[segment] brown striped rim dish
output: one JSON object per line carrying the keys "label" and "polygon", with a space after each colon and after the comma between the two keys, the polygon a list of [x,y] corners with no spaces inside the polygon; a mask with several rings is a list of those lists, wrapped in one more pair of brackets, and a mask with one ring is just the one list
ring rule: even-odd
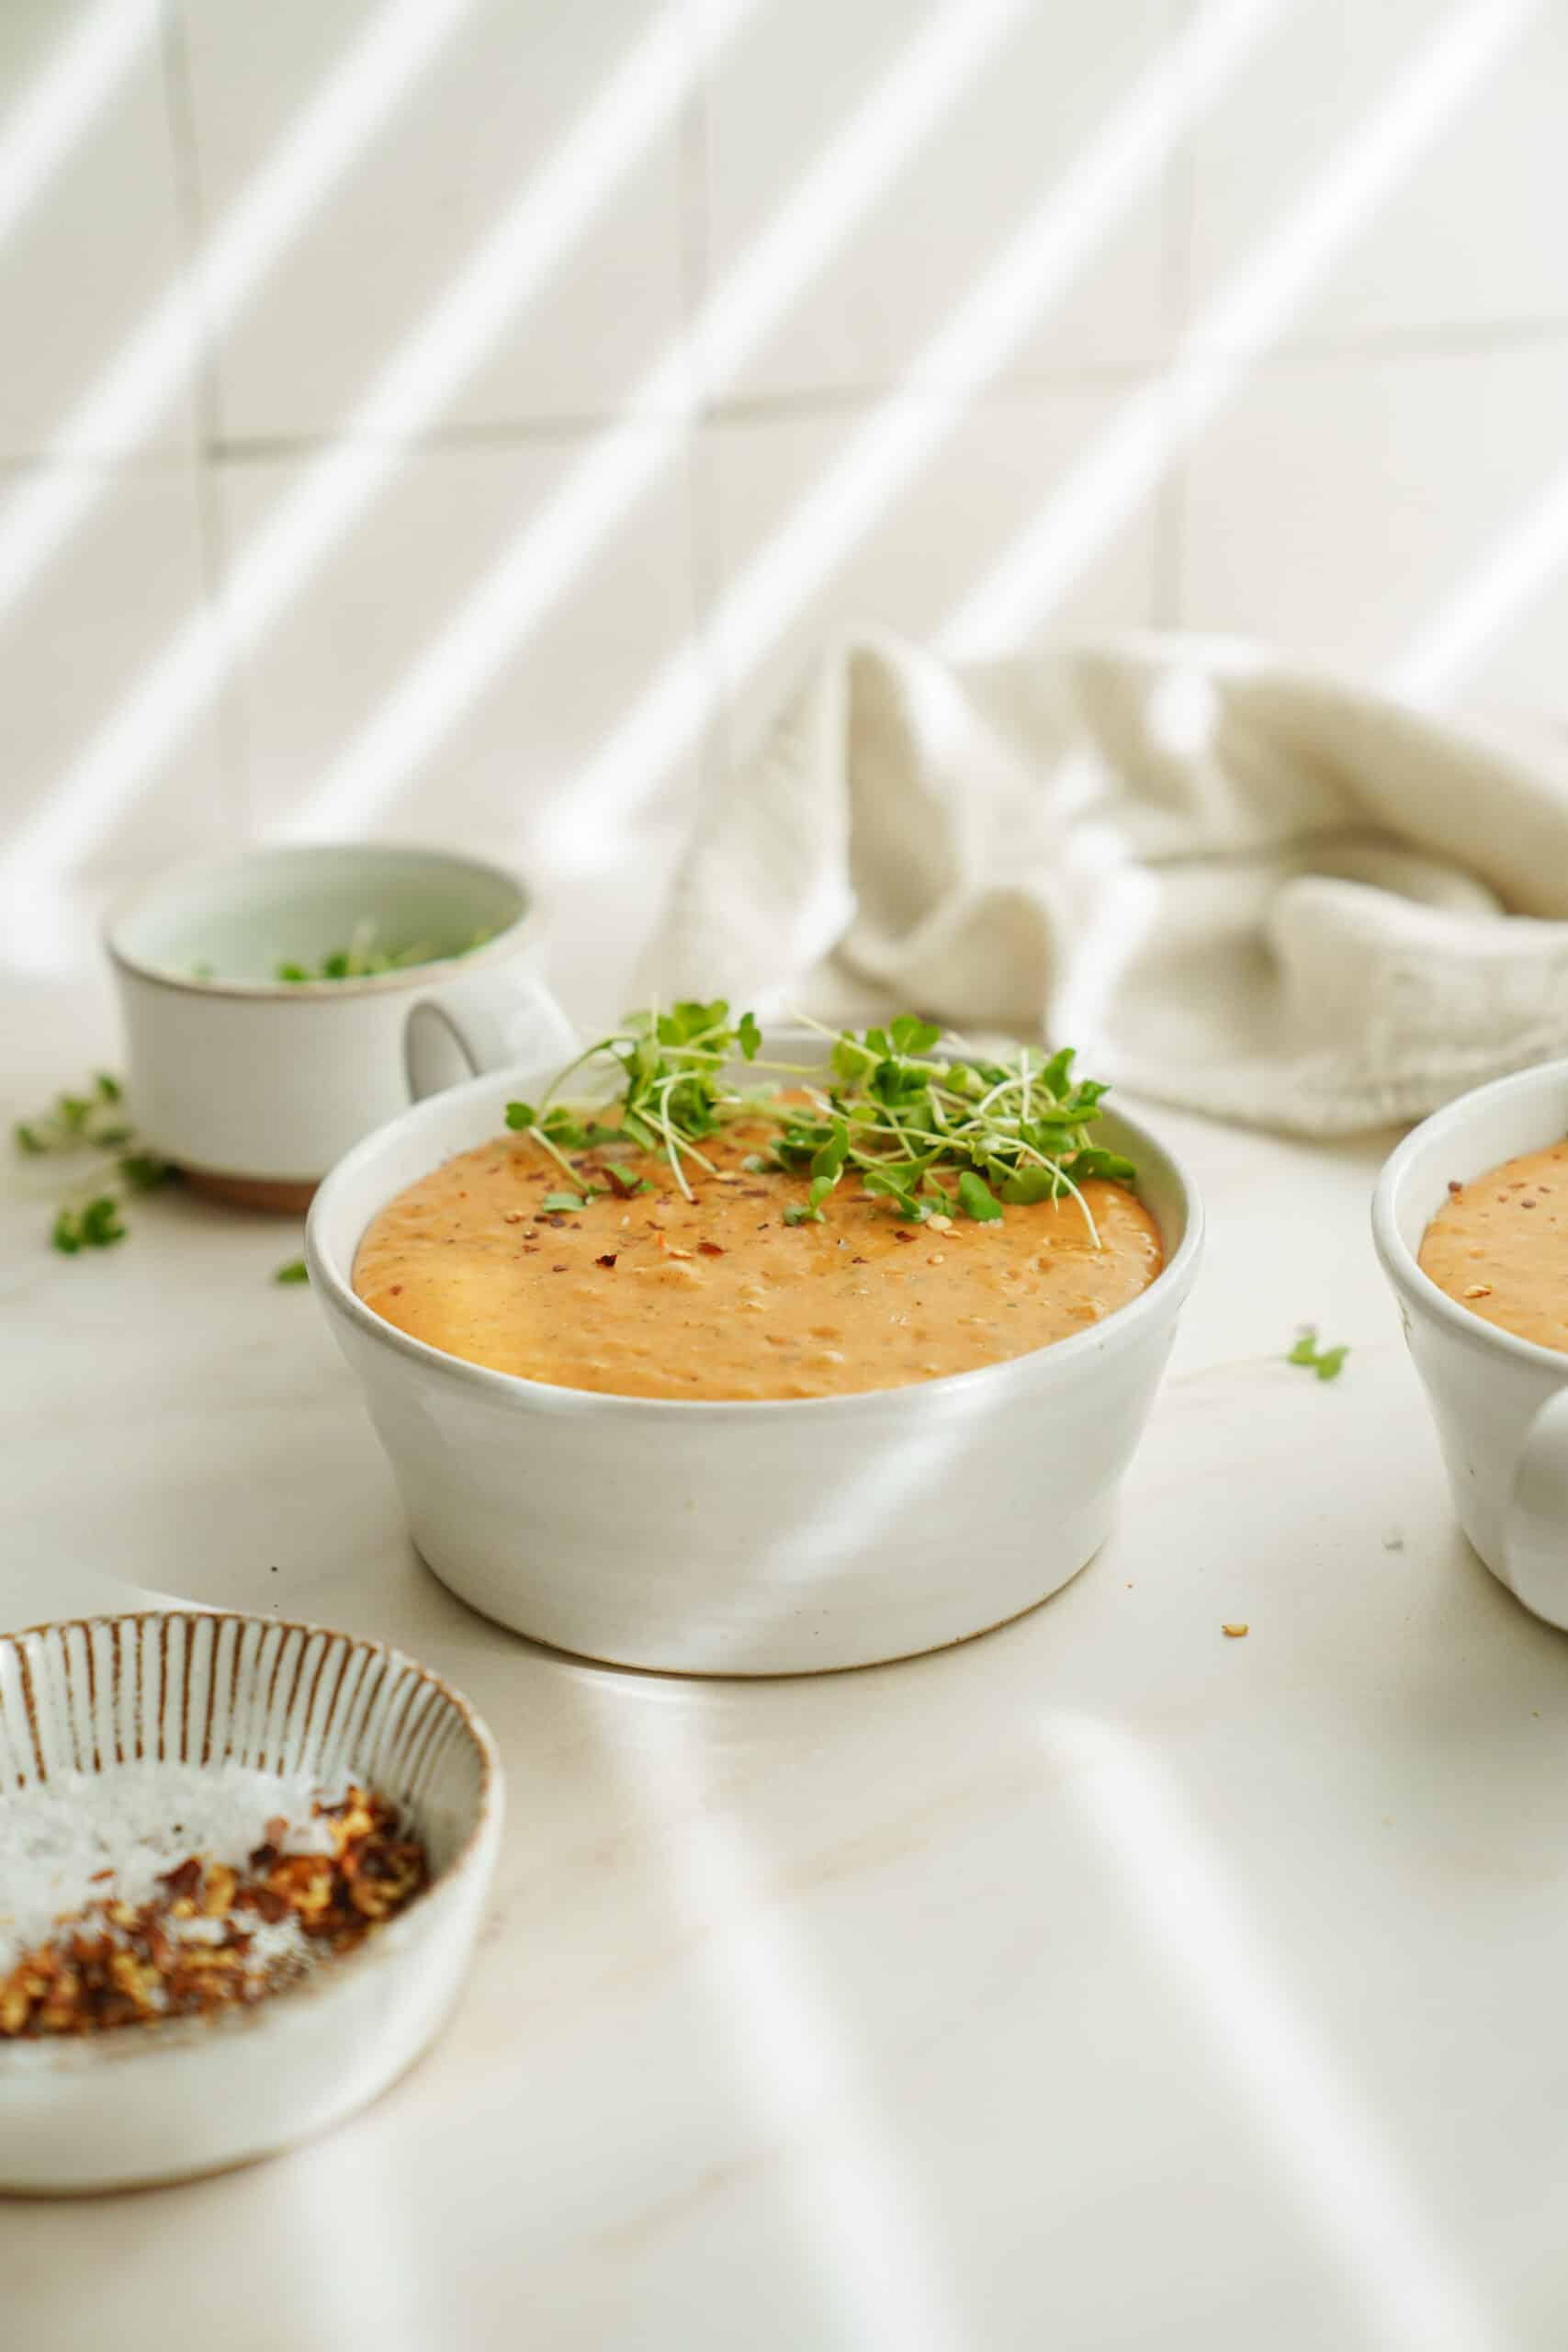
{"label": "brown striped rim dish", "polygon": [[501,1770],[491,1736],[465,1699],[436,1674],[391,1646],[303,1623],[179,1609],[70,1620],[0,1635],[0,1801],[58,1774],[104,1772],[149,1759],[218,1769],[229,1761],[267,1771],[317,1773],[326,1785],[351,1770],[408,1813],[428,1852],[432,1881],[406,1910],[358,1947],[257,2003],[121,2034],[0,2043],[0,2067],[127,2057],[262,2023],[276,2005],[318,1996],[347,1972],[372,1965],[418,1934],[422,1912],[470,1858],[497,1800]]}

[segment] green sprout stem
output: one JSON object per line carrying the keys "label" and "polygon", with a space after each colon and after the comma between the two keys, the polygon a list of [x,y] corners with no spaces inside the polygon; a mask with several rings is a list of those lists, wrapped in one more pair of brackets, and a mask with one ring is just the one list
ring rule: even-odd
{"label": "green sprout stem", "polygon": [[[329,951],[315,965],[287,959],[276,964],[274,978],[296,985],[316,981],[356,979],[434,962],[460,958],[487,943],[491,934],[487,929],[477,932],[470,940],[457,947],[444,947],[431,939],[420,939],[400,947],[384,947],[378,944],[377,922],[367,917],[355,924],[347,946]],[[209,967],[191,976],[210,977]]]}
{"label": "green sprout stem", "polygon": [[91,1156],[92,1167],[56,1212],[50,1231],[51,1246],[67,1257],[110,1247],[124,1238],[128,1229],[119,1214],[121,1204],[133,1193],[156,1188],[169,1174],[167,1164],[141,1143],[126,1114],[121,1083],[107,1073],[97,1073],[86,1093],[60,1093],[48,1111],[30,1120],[17,1122],[13,1131],[17,1149],[25,1156],[78,1159]]}
{"label": "green sprout stem", "polygon": [[[825,1083],[819,1068],[761,1057],[761,1034],[750,1012],[732,1023],[727,1002],[653,1006],[584,1049],[552,1082],[538,1104],[509,1103],[508,1125],[528,1135],[578,1183],[581,1173],[568,1153],[626,1137],[663,1154],[679,1191],[693,1199],[686,1165],[716,1173],[702,1144],[723,1128],[744,1119],[769,1121],[777,1131],[761,1165],[810,1173],[808,1198],[794,1209],[790,1222],[821,1221],[822,1204],[849,1170],[900,1217],[918,1222],[955,1200],[942,1174],[957,1171],[959,1211],[982,1221],[995,1221],[1005,1204],[1066,1198],[1077,1203],[1095,1248],[1101,1240],[1081,1183],[1090,1175],[1131,1182],[1133,1166],[1089,1140],[1104,1086],[1072,1079],[1070,1050],[1046,1057],[1025,1046],[1013,1064],[995,1063],[965,1047],[956,1059],[935,1057],[939,1030],[909,1014],[863,1033],[833,1029],[806,1015],[801,1023],[830,1044],[832,1081]],[[564,1090],[577,1072],[607,1064],[622,1074],[619,1126],[601,1125],[592,1105],[566,1100]],[[738,1053],[773,1091],[737,1088],[726,1070]],[[797,1100],[776,1091],[780,1080],[795,1084]]]}

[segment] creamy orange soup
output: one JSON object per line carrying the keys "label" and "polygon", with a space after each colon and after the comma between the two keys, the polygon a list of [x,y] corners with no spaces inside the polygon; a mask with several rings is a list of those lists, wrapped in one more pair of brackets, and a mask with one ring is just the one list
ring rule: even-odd
{"label": "creamy orange soup", "polygon": [[1157,1225],[1124,1186],[1091,1180],[1082,1187],[1100,1232],[1097,1249],[1074,1202],[1009,1207],[1000,1222],[908,1226],[846,1180],[825,1205],[823,1223],[785,1224],[784,1208],[807,1197],[807,1177],[742,1169],[775,1130],[745,1121],[704,1145],[717,1176],[687,1166],[695,1201],[683,1198],[662,1159],[615,1149],[572,1155],[582,1182],[602,1182],[604,1159],[653,1181],[653,1191],[595,1198],[580,1213],[545,1212],[541,1200],[569,1182],[536,1144],[508,1136],[451,1159],[400,1194],[370,1225],[356,1253],[355,1292],[388,1321],[446,1352],[497,1370],[572,1388],[652,1398],[801,1398],[898,1386],[1008,1360],[1086,1329],[1144,1291],[1164,1262]]}
{"label": "creamy orange soup", "polygon": [[1421,1267],[1448,1295],[1484,1320],[1548,1347],[1568,1352],[1568,1140],[1505,1162],[1468,1183],[1450,1182],[1449,1200],[1428,1225],[1417,1257]]}

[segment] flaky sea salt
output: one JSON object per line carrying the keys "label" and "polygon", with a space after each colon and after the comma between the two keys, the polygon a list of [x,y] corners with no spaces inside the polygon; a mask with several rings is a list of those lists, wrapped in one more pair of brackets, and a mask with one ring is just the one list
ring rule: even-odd
{"label": "flaky sea salt", "polygon": [[[342,1791],[325,1791],[310,1775],[269,1773],[229,1762],[214,1769],[151,1760],[51,1780],[0,1798],[0,1975],[12,1967],[21,1952],[46,1939],[59,1918],[105,1898],[140,1905],[158,1893],[157,1881],[193,1855],[242,1871],[252,1850],[267,1840],[267,1826],[281,1818],[288,1825],[279,1849],[290,1854],[332,1852],[331,1826],[313,1814],[315,1801],[336,1802]],[[292,1939],[275,1955],[284,1961],[303,1945],[296,1922],[278,1922],[292,1929]]]}

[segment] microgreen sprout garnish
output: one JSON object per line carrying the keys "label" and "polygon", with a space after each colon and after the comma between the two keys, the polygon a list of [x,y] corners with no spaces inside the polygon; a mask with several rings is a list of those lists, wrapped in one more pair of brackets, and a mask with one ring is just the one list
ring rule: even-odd
{"label": "microgreen sprout garnish", "polygon": [[14,1125],[15,1147],[23,1156],[91,1159],[92,1170],[56,1214],[51,1228],[51,1245],[65,1256],[109,1247],[124,1238],[128,1229],[119,1214],[120,1204],[130,1193],[155,1189],[171,1173],[167,1163],[141,1145],[127,1115],[121,1082],[107,1073],[97,1073],[84,1094],[60,1093],[47,1112]]}
{"label": "microgreen sprout garnish", "polygon": [[[297,984],[315,981],[353,979],[406,968],[438,960],[453,960],[486,944],[492,934],[488,929],[478,932],[461,946],[444,948],[429,940],[420,940],[397,949],[378,945],[376,922],[367,920],[355,925],[348,945],[327,954],[315,966],[291,960],[280,961],[275,967],[276,979]],[[209,971],[197,975],[209,978]]]}
{"label": "microgreen sprout garnish", "polygon": [[118,1216],[118,1203],[110,1195],[96,1195],[78,1210],[63,1207],[57,1214],[51,1235],[52,1246],[63,1254],[73,1255],[86,1248],[106,1248],[125,1238],[127,1229]]}
{"label": "microgreen sprout garnish", "polygon": [[306,1261],[300,1257],[279,1265],[272,1276],[274,1283],[282,1286],[296,1285],[309,1283],[309,1274]]}
{"label": "microgreen sprout garnish", "polygon": [[[626,1142],[664,1156],[678,1189],[692,1199],[691,1170],[716,1173],[702,1145],[736,1120],[770,1121],[776,1130],[767,1149],[741,1163],[749,1172],[785,1170],[808,1176],[807,1195],[783,1211],[788,1226],[824,1222],[825,1205],[847,1175],[908,1225],[945,1213],[988,1224],[1003,1217],[1005,1205],[1076,1199],[1098,1247],[1099,1236],[1080,1186],[1089,1177],[1131,1182],[1133,1163],[1087,1139],[1106,1086],[1073,1079],[1071,1048],[1046,1057],[1026,1046],[1008,1060],[937,1055],[940,1030],[910,1014],[859,1033],[803,1023],[830,1041],[830,1079],[817,1066],[763,1059],[761,1030],[750,1012],[732,1023],[728,1002],[719,1000],[635,1013],[578,1057],[538,1103],[509,1102],[506,1123],[554,1158],[576,1189],[572,1196],[546,1194],[544,1207],[583,1207],[594,1194],[569,1153]],[[622,1074],[618,1122],[614,1125],[581,1104],[554,1099],[575,1073],[607,1062]],[[755,1088],[735,1086],[726,1069],[739,1055],[767,1084]],[[632,1182],[629,1171],[613,1165],[606,1172],[616,1193]]]}
{"label": "microgreen sprout garnish", "polygon": [[1330,1381],[1337,1376],[1350,1350],[1347,1343],[1320,1351],[1316,1346],[1317,1334],[1314,1327],[1305,1327],[1284,1360],[1290,1363],[1312,1369],[1320,1381]]}
{"label": "microgreen sprout garnish", "polygon": [[130,1191],[150,1191],[164,1183],[171,1173],[170,1164],[157,1155],[141,1149],[121,1153],[117,1163],[118,1171]]}
{"label": "microgreen sprout garnish", "polygon": [[17,1149],[29,1156],[75,1152],[87,1148],[111,1149],[132,1139],[123,1109],[123,1090],[118,1080],[107,1073],[96,1074],[89,1092],[80,1095],[61,1092],[49,1110],[32,1120],[16,1122],[14,1135]]}

